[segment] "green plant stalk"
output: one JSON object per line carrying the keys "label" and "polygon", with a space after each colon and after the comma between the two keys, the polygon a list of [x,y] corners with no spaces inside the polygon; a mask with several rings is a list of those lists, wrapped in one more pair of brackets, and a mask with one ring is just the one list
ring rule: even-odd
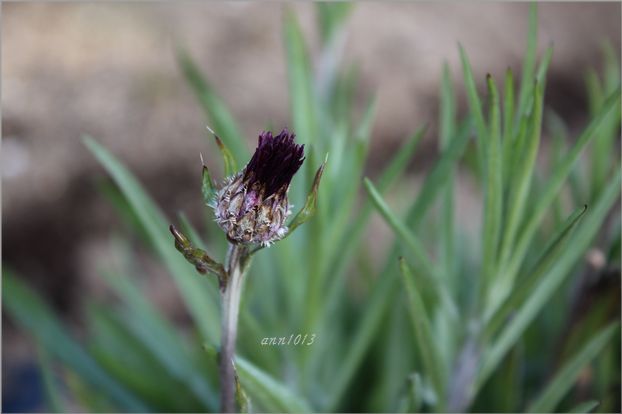
{"label": "green plant stalk", "polygon": [[225,280],[221,287],[222,309],[220,364],[221,410],[226,413],[235,412],[235,391],[236,387],[235,378],[234,358],[240,302],[246,268],[245,262],[248,258],[248,249],[242,246],[231,244],[229,248],[228,255]]}

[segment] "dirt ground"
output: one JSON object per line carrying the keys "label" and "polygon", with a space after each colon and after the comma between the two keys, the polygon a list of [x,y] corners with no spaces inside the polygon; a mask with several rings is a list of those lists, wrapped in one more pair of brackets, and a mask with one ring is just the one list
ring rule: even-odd
{"label": "dirt ground", "polygon": [[[239,121],[251,147],[264,125],[287,126],[289,121],[286,71],[282,35],[283,15],[288,8],[296,14],[307,38],[312,57],[317,57],[320,45],[312,3],[206,2],[134,3],[95,4],[21,3],[2,4],[2,261],[39,288],[66,317],[74,319],[82,297],[99,293],[94,263],[104,257],[110,232],[123,230],[113,210],[96,189],[104,173],[79,139],[84,132],[95,137],[129,166],[169,215],[183,208],[193,220],[200,216],[199,177],[199,151],[213,161],[204,135],[205,120],[175,61],[174,45],[186,46]],[[443,61],[448,62],[456,79],[460,81],[457,41],[468,51],[477,78],[483,81],[486,71],[500,79],[508,65],[518,72],[526,41],[527,3],[380,3],[366,2],[355,6],[347,22],[344,61],[357,63],[361,71],[361,95],[378,94],[378,112],[373,131],[370,174],[387,159],[403,139],[424,122],[435,123],[438,103],[438,85]],[[583,125],[585,109],[584,74],[589,67],[601,67],[601,41],[608,39],[620,50],[620,3],[549,3],[540,5],[539,50],[553,42],[555,50],[547,90],[547,103],[574,127]],[[3,368],[32,356],[28,343],[3,321]],[[152,296],[174,315],[184,313],[164,273],[155,278]],[[423,173],[436,147],[433,127],[412,169],[414,180]],[[459,196],[469,198],[468,188]]]}

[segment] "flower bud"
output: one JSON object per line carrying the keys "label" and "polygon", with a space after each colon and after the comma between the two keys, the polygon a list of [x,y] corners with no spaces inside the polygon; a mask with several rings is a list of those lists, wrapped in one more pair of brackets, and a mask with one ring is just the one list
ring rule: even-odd
{"label": "flower bud", "polygon": [[267,246],[283,237],[287,232],[286,219],[291,213],[287,195],[292,177],[298,171],[304,160],[303,155],[304,145],[297,145],[294,141],[295,136],[285,129],[278,135],[273,137],[271,132],[264,132],[259,135],[258,147],[246,167],[241,171],[226,179],[225,183],[216,196],[215,209],[216,221],[225,232],[230,242],[246,244],[257,243]]}

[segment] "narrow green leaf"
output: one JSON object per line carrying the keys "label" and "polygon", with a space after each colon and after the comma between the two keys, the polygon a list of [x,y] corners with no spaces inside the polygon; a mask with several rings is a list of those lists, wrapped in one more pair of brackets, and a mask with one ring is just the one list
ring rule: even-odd
{"label": "narrow green leaf", "polygon": [[426,276],[426,278],[435,278],[434,266],[430,260],[425,248],[418,238],[414,234],[405,224],[388,206],[371,181],[365,177],[364,182],[365,188],[373,204],[386,222],[400,239],[405,243],[416,258],[418,266]]}
{"label": "narrow green leaf", "polygon": [[438,273],[429,258],[424,246],[421,242],[391,210],[382,198],[378,191],[370,180],[365,177],[364,182],[365,188],[371,198],[372,202],[378,211],[392,229],[404,242],[410,249],[417,261],[417,266],[421,274],[434,286],[438,299],[443,303],[448,316],[455,319],[458,315],[457,307]]}
{"label": "narrow green leaf", "polygon": [[445,399],[445,395],[443,374],[445,371],[442,366],[441,359],[437,352],[439,348],[435,343],[431,330],[428,315],[415,282],[415,277],[405,260],[401,257],[400,262],[400,269],[408,301],[410,315],[416,339],[421,355],[421,359],[424,366],[426,375],[430,378],[435,390],[437,399],[439,403],[438,411],[443,411],[442,403]]}
{"label": "narrow green leaf", "polygon": [[[261,405],[263,409],[269,412],[312,412],[311,408],[308,403],[301,397],[297,395],[284,385],[242,357],[236,355],[235,360],[236,368],[240,381],[244,388],[254,401]],[[208,355],[215,359],[217,358],[217,349],[208,344],[204,344],[204,348]]]}
{"label": "narrow green leaf", "polygon": [[188,262],[192,264],[199,273],[204,274],[209,272],[216,276],[220,283],[225,276],[224,266],[222,264],[211,258],[207,252],[201,249],[195,247],[187,237],[172,224],[168,227],[173,236],[175,248],[179,251]]}
{"label": "narrow green leaf", "polygon": [[338,29],[343,26],[343,23],[349,14],[352,8],[352,4],[348,2],[320,2],[315,3],[319,24],[320,32],[323,44],[327,43]]}
{"label": "narrow green leaf", "polygon": [[240,413],[252,413],[252,403],[250,399],[244,390],[242,386],[237,373],[237,368],[234,372],[235,374],[235,385],[236,389],[235,394],[236,403],[240,408]]}
{"label": "narrow green leaf", "polygon": [[462,63],[463,74],[470,114],[473,118],[477,134],[478,161],[481,169],[482,168],[485,157],[484,151],[488,133],[483,113],[481,101],[479,96],[469,60],[462,46],[459,45],[460,58]]}
{"label": "narrow green leaf", "polygon": [[527,37],[527,46],[523,62],[522,75],[519,92],[519,97],[517,109],[516,119],[521,119],[527,112],[528,104],[530,100],[529,97],[534,80],[534,73],[536,61],[537,49],[538,23],[537,4],[532,2],[529,7],[529,11]]}
{"label": "narrow green leaf", "polygon": [[[151,407],[156,407],[163,411],[193,411],[203,409],[213,409],[218,405],[214,403],[210,405],[205,403],[205,399],[211,399],[215,402],[215,392],[209,388],[195,396],[187,385],[187,378],[177,376],[170,372],[151,351],[151,348],[164,345],[151,343],[146,344],[133,333],[134,329],[128,320],[136,318],[132,312],[118,312],[101,305],[88,304],[85,313],[85,324],[89,329],[88,342],[88,349],[98,363],[116,380]],[[167,355],[174,355],[180,359],[184,359],[185,355],[176,355],[176,349],[172,348],[167,350]]]}
{"label": "narrow green leaf", "polygon": [[546,74],[552,58],[553,52],[553,47],[549,46],[545,51],[544,55],[540,64],[538,67],[535,80],[542,85],[542,89],[545,90],[546,80]]}
{"label": "narrow green leaf", "polygon": [[391,160],[382,172],[378,180],[378,188],[381,193],[384,193],[396,180],[402,176],[408,164],[412,159],[416,149],[421,140],[427,131],[427,125],[424,125],[416,130],[409,139],[405,141],[395,153],[395,154]]}
{"label": "narrow green leaf", "polygon": [[572,413],[581,413],[583,414],[592,412],[600,403],[600,402],[595,400],[592,400],[579,404],[567,412]]}
{"label": "narrow green leaf", "polygon": [[293,128],[297,135],[299,142],[306,144],[312,142],[317,139],[317,128],[315,100],[313,93],[313,82],[310,62],[304,39],[299,25],[293,13],[289,11],[285,15],[284,29],[289,85],[290,107],[292,112],[293,122]]}
{"label": "narrow green leaf", "polygon": [[421,410],[423,399],[424,390],[423,385],[420,374],[416,372],[409,377],[411,384],[411,393],[413,404],[413,412],[420,412]]}
{"label": "narrow green leaf", "polygon": [[[452,276],[456,271],[458,261],[455,256],[455,247],[454,202],[454,178],[452,172],[447,179],[444,187],[441,204],[441,229],[439,241],[440,247],[440,252],[439,263],[444,265],[444,273],[447,278],[453,280]],[[440,136],[439,145],[441,152],[447,149],[455,135],[456,125],[456,99],[449,67],[447,63],[444,62],[440,93],[440,105],[439,116],[440,120],[439,131]]]}
{"label": "narrow green leaf", "polygon": [[376,338],[376,334],[382,322],[387,310],[387,305],[398,292],[398,281],[396,272],[389,272],[382,275],[372,289],[371,297],[367,300],[364,313],[360,318],[354,334],[351,337],[350,346],[330,387],[330,392],[329,399],[326,405],[321,411],[329,412],[333,412],[337,411],[340,402],[352,378],[357,372],[372,340]]}
{"label": "narrow green leaf", "polygon": [[491,75],[487,75],[487,79],[490,101],[489,131],[484,142],[486,162],[486,186],[483,216],[483,258],[482,262],[483,278],[482,288],[484,293],[493,280],[501,228],[503,193],[503,170],[501,154],[500,106],[497,88]]}
{"label": "narrow green leaf", "polygon": [[452,174],[464,152],[470,137],[471,125],[471,119],[467,118],[461,124],[455,136],[451,141],[448,148],[444,151],[426,178],[418,194],[414,199],[414,203],[409,209],[406,216],[406,222],[409,227],[416,229],[424,218],[426,213],[445,184]]}
{"label": "narrow green leaf", "polygon": [[40,371],[44,387],[45,397],[47,404],[46,409],[50,412],[59,413],[66,412],[66,411],[61,400],[61,392],[52,369],[52,361],[51,361],[47,350],[41,346],[37,346],[37,351]]}
{"label": "narrow green leaf", "polygon": [[575,356],[565,363],[541,394],[528,408],[527,412],[533,413],[548,412],[553,412],[561,400],[571,388],[577,379],[582,369],[594,359],[610,342],[614,334],[618,331],[619,323],[617,322],[605,327],[591,339]]}
{"label": "narrow green leaf", "polygon": [[53,311],[27,286],[16,278],[4,272],[2,294],[4,306],[14,320],[25,329],[51,354],[58,358],[103,395],[109,398],[120,407],[130,411],[143,412],[151,411],[146,405],[118,383],[105,371],[99,366],[89,353],[68,335],[61,323],[54,315]]}
{"label": "narrow green leaf", "polygon": [[[355,227],[351,222],[350,218],[359,201],[359,185],[351,185],[352,182],[360,183],[362,176],[365,160],[367,158],[368,144],[371,134],[376,108],[376,102],[374,98],[369,104],[355,135],[356,145],[358,150],[356,156],[348,155],[348,165],[343,165],[341,170],[337,170],[331,153],[331,167],[328,172],[333,176],[333,183],[326,185],[333,189],[333,194],[337,194],[339,209],[330,215],[331,219],[327,230],[330,234],[327,238],[329,242],[325,250],[326,255],[336,256],[324,262],[320,273],[325,275],[330,264],[330,274],[340,274],[335,272],[336,265],[331,265],[334,261],[347,262],[346,257],[338,247],[349,246],[351,240],[359,240],[360,235],[356,237],[351,236],[351,232],[365,229]],[[371,212],[368,202],[362,209]],[[367,219],[361,218],[361,224]],[[349,243],[343,242],[346,237]],[[398,174],[399,170],[392,173]],[[355,250],[356,245],[351,248]],[[386,179],[390,179],[388,175]]]}
{"label": "narrow green leaf", "polygon": [[441,151],[446,149],[455,133],[456,109],[455,94],[453,88],[449,66],[446,61],[443,65],[443,69],[440,92],[440,107],[439,116],[440,120],[439,131],[440,138],[439,143]]}
{"label": "narrow green leaf", "polygon": [[[171,377],[175,378],[185,384],[206,407],[215,407],[214,394],[202,374],[193,363],[190,356],[183,343],[179,334],[173,327],[147,299],[141,289],[133,279],[124,274],[124,268],[114,274],[108,270],[101,271],[102,279],[122,300],[127,307],[128,311],[124,319],[126,325],[167,371]],[[120,241],[113,247],[121,254],[127,255],[126,250]],[[125,257],[125,261],[130,259]]]}
{"label": "narrow green leaf", "polygon": [[287,234],[291,234],[296,228],[310,219],[314,215],[317,208],[318,194],[320,182],[328,159],[328,154],[326,154],[324,162],[321,165],[316,172],[312,186],[306,198],[305,204],[292,220],[288,226],[289,230]]}
{"label": "narrow green leaf", "polygon": [[206,115],[214,129],[222,138],[230,149],[231,148],[237,160],[245,160],[249,158],[249,152],[246,146],[246,142],[239,130],[236,122],[224,103],[204,77],[196,64],[185,50],[178,48],[177,53],[177,60],[189,85],[195,94]]}
{"label": "narrow green leaf", "polygon": [[519,279],[522,281],[512,290],[512,292],[500,309],[489,309],[484,320],[491,320],[486,328],[487,336],[492,335],[502,326],[505,320],[511,312],[526,300],[533,291],[540,279],[545,273],[552,263],[554,263],[563,251],[574,229],[587,210],[587,205],[573,212],[561,225],[548,244],[543,250],[541,255],[535,262],[531,269],[526,272],[525,277]]}
{"label": "narrow green leaf", "polygon": [[509,174],[506,172],[511,160],[511,153],[514,134],[513,135],[514,121],[514,90],[515,90],[513,73],[511,68],[507,68],[505,78],[504,88],[503,113],[503,154],[504,176],[504,182],[507,186]]}
{"label": "narrow green leaf", "polygon": [[[511,288],[510,282],[514,280],[531,242],[540,225],[541,221],[560,190],[562,186],[585,147],[594,137],[595,132],[611,109],[615,107],[620,98],[620,89],[618,88],[606,101],[598,115],[593,119],[577,140],[575,145],[564,157],[561,163],[557,165],[552,175],[545,184],[541,192],[541,196],[536,202],[525,222],[521,227],[522,229],[512,250],[501,256],[499,269],[504,269],[505,279],[505,285],[497,285],[497,291],[492,294],[499,294],[496,303],[500,304]],[[496,308],[492,304],[491,309]]]}
{"label": "narrow green leaf", "polygon": [[216,186],[212,178],[208,168],[204,163],[202,169],[202,179],[201,190],[204,202],[206,206],[213,205],[217,191]]}
{"label": "narrow green leaf", "polygon": [[472,391],[475,394],[496,368],[502,359],[521,336],[525,330],[547,303],[563,281],[571,275],[571,269],[583,255],[590,245],[594,237],[599,230],[603,221],[620,194],[621,172],[618,170],[591,208],[591,213],[586,217],[575,231],[573,242],[568,244],[547,274],[542,277],[540,282],[520,308],[506,324],[496,340],[486,351],[482,365]]}
{"label": "narrow green leaf", "polygon": [[218,135],[214,134],[214,138],[223,158],[224,164],[224,173],[225,177],[230,177],[234,175],[238,170],[237,164],[231,152]]}
{"label": "narrow green leaf", "polygon": [[109,152],[92,138],[85,135],[84,143],[102,164],[120,188],[137,215],[142,225],[148,234],[156,250],[168,269],[181,293],[188,308],[204,338],[211,343],[218,343],[220,338],[219,301],[216,281],[210,279],[197,277],[193,267],[185,261],[183,257],[176,252],[167,230],[169,226],[163,214],[146,193],[143,188],[133,175]]}
{"label": "narrow green leaf", "polygon": [[[348,385],[354,376],[380,325],[386,312],[387,307],[398,288],[398,281],[396,273],[388,271],[394,263],[387,260],[382,275],[372,289],[372,295],[369,299],[352,340],[352,346],[348,351],[342,366],[331,387],[331,396],[324,410],[331,411],[336,411]],[[461,156],[468,142],[471,125],[468,118],[460,127],[455,137],[435,165],[432,171],[427,177],[415,202],[408,212],[407,221],[410,226],[417,227],[439,190],[443,187],[455,164]],[[329,292],[324,313],[324,320],[330,320],[332,313],[340,302],[343,289],[344,277],[334,277],[327,291]],[[335,273],[330,274],[343,275],[348,261],[342,260]],[[393,260],[397,259],[397,253],[390,255]],[[396,246],[392,248],[396,252]]]}
{"label": "narrow green leaf", "polygon": [[[528,134],[527,133],[524,149],[521,155],[522,159],[515,172],[512,188],[508,202],[508,211],[506,220],[504,224],[500,250],[500,263],[505,264],[512,253],[516,242],[516,235],[520,228],[525,212],[533,175],[540,142],[541,133],[543,98],[543,92],[540,84],[536,84],[534,91],[534,109],[530,118]],[[494,307],[506,297],[514,282],[514,274],[502,273],[496,278],[487,298],[487,306]]]}

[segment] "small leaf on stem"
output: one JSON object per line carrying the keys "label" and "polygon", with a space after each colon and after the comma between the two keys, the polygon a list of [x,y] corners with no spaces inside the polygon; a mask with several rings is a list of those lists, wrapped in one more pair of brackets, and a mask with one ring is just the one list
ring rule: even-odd
{"label": "small leaf on stem", "polygon": [[226,177],[231,176],[237,172],[237,165],[236,161],[228,147],[224,143],[208,125],[207,130],[214,136],[216,143],[220,150],[223,157],[224,165],[224,173]]}
{"label": "small leaf on stem", "polygon": [[223,265],[213,259],[203,250],[194,247],[188,238],[173,225],[171,224],[169,228],[175,239],[175,246],[178,251],[183,254],[184,258],[189,262],[194,265],[197,271],[202,274],[209,272],[217,276],[221,285],[224,279],[225,273]]}
{"label": "small leaf on stem", "polygon": [[214,201],[215,195],[217,192],[217,190],[208,168],[204,163],[202,169],[202,183],[201,188],[204,201],[206,205],[211,205]]}
{"label": "small leaf on stem", "polygon": [[310,192],[308,193],[304,207],[298,212],[289,225],[289,230],[287,235],[291,234],[296,228],[310,219],[315,213],[317,205],[317,197],[320,181],[323,174],[328,157],[328,153],[324,161],[317,171]]}

